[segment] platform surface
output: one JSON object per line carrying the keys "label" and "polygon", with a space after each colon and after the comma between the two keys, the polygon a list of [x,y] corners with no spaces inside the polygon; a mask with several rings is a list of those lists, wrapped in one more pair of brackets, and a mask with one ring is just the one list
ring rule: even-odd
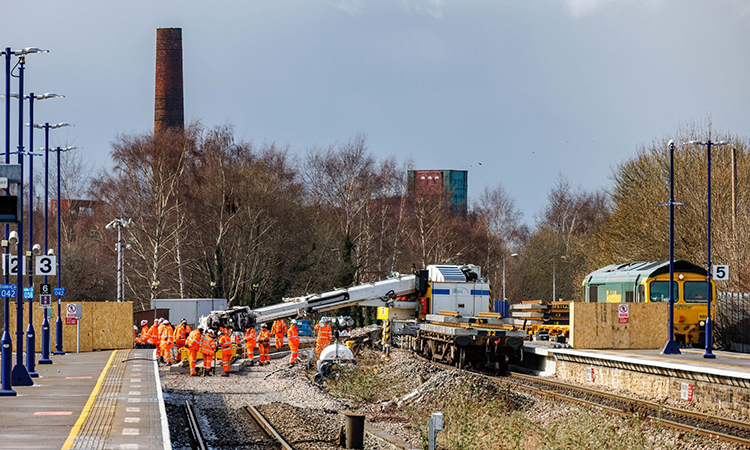
{"label": "platform surface", "polygon": [[0,397],[0,449],[115,449],[124,450],[153,449],[171,449],[166,416],[155,359],[155,350],[117,350],[52,356],[53,364],[36,366],[40,377],[35,379],[35,385],[27,387],[14,386],[17,397]]}
{"label": "platform surface", "polygon": [[703,373],[750,380],[750,355],[746,354],[720,351],[712,351],[716,358],[712,359],[704,358],[705,350],[699,349],[680,349],[681,354],[662,355],[660,350],[585,350],[563,349],[549,349],[550,353],[564,354],[595,358],[672,369],[677,369],[690,372]]}

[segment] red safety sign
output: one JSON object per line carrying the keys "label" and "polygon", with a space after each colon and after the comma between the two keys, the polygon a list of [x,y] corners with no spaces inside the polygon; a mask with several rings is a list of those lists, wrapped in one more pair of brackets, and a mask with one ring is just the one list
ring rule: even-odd
{"label": "red safety sign", "polygon": [[618,315],[619,323],[628,323],[629,321],[629,305],[627,304],[619,304],[618,307]]}
{"label": "red safety sign", "polygon": [[66,325],[77,325],[78,323],[78,319],[74,317],[73,318],[67,317],[66,318]]}

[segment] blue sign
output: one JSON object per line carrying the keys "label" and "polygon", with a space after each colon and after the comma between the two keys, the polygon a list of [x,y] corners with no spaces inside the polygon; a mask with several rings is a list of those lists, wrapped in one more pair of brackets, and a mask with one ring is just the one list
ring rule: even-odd
{"label": "blue sign", "polygon": [[0,284],[0,297],[5,298],[13,298],[17,297],[17,290],[15,289],[18,287],[14,284]]}
{"label": "blue sign", "polygon": [[65,296],[65,288],[61,287],[58,287],[53,289],[53,294],[58,297],[61,297]]}
{"label": "blue sign", "polygon": [[24,287],[23,289],[24,299],[33,299],[34,297],[34,288],[32,287]]}

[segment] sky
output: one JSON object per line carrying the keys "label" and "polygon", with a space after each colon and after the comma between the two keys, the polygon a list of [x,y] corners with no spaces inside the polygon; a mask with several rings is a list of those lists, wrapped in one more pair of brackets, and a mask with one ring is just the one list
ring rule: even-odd
{"label": "sky", "polygon": [[[51,53],[27,56],[24,92],[65,94],[66,98],[35,102],[35,123],[71,122],[75,127],[51,131],[51,145],[81,146],[80,155],[94,172],[111,168],[111,143],[120,135],[148,133],[153,127],[156,28],[182,28],[185,121],[199,121],[205,126],[232,125],[236,137],[258,144],[275,142],[301,158],[311,148],[343,143],[359,133],[366,133],[370,152],[380,160],[394,155],[401,164],[411,160],[415,169],[469,170],[469,202],[474,203],[484,189],[501,186],[513,197],[526,223],[532,226],[560,174],[574,186],[587,190],[608,189],[613,168],[653,142],[667,141],[686,125],[711,121],[716,131],[750,136],[750,4],[743,0],[249,0],[238,1],[134,0],[123,2],[39,0],[32,2],[4,2],[0,48],[41,47]],[[17,102],[12,103],[12,149],[17,145]],[[34,136],[34,147],[43,146],[43,133]]]}

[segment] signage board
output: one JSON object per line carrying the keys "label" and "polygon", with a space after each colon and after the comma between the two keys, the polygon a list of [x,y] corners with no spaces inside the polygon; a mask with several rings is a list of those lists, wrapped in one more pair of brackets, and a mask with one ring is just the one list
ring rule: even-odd
{"label": "signage board", "polygon": [[26,299],[33,299],[34,297],[34,288],[32,287],[24,287],[23,290],[23,298]]}
{"label": "signage board", "polygon": [[51,295],[41,295],[40,298],[40,306],[43,308],[50,308],[52,304],[51,299]]}
{"label": "signage board", "polygon": [[618,315],[619,323],[628,323],[629,321],[629,305],[624,303],[618,305]]}
{"label": "signage board", "polygon": [[58,297],[62,297],[65,296],[65,288],[63,287],[57,287],[53,289],[53,294]]}
{"label": "signage board", "polygon": [[13,284],[0,284],[0,297],[5,298],[16,298],[17,296],[17,285]]}
{"label": "signage board", "polygon": [[65,324],[68,325],[76,325],[78,324],[78,320],[79,319],[75,318],[66,317]]}
{"label": "signage board", "polygon": [[35,265],[35,274],[41,276],[52,276],[56,275],[56,256],[52,255],[44,255],[42,256],[36,256]]}
{"label": "signage board", "polygon": [[723,281],[729,280],[729,265],[713,265],[713,271],[712,276],[714,280],[718,280]]}
{"label": "signage board", "polygon": [[80,318],[80,311],[81,305],[79,304],[71,304],[73,303],[66,305],[66,317],[69,318]]}

